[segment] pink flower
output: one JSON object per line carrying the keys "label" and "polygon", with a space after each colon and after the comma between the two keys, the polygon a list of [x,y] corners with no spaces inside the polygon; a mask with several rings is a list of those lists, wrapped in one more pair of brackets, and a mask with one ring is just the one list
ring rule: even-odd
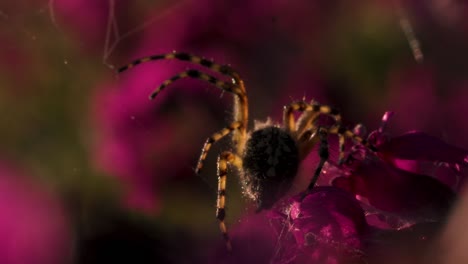
{"label": "pink flower", "polygon": [[371,153],[367,153],[365,159],[354,162],[353,166],[348,175],[339,177],[333,180],[333,185],[346,190],[367,200],[369,204],[381,210],[397,214],[405,218],[410,218],[414,220],[423,220],[438,221],[444,218],[455,199],[455,195],[449,187],[429,176],[417,174],[401,170],[387,163]]}
{"label": "pink flower", "polygon": [[357,261],[363,259],[363,238],[366,233],[367,225],[363,210],[358,202],[347,192],[337,188],[327,186],[325,187],[317,187],[308,193],[302,193],[291,198],[286,204],[273,214],[273,219],[280,220],[277,233],[282,235],[279,245],[278,253],[274,258],[274,263],[347,263],[351,261]]}
{"label": "pink flower", "polygon": [[[347,162],[341,165],[330,162],[323,172],[331,181],[329,186],[324,182],[319,186],[278,202],[267,214],[244,217],[252,220],[250,226],[246,220],[232,227],[233,255],[226,255],[224,247],[218,248],[218,258],[231,263],[243,262],[250,263],[249,260],[272,263],[361,263],[367,261],[382,261],[386,259],[411,259],[416,262],[424,259],[425,255],[411,255],[411,250],[425,252],[426,248],[437,239],[437,235],[452,208],[457,196],[456,192],[442,181],[437,174],[427,175],[413,171],[415,167],[406,168],[394,160],[405,159],[428,163],[444,162],[462,167],[466,165],[467,151],[447,144],[436,138],[420,132],[409,133],[399,137],[391,137],[386,134],[386,125],[392,113],[387,112],[379,129],[372,132],[368,138],[369,146],[356,144],[349,152]],[[259,252],[258,256],[251,252]]]}
{"label": "pink flower", "polygon": [[[456,199],[456,193],[437,174],[427,175],[419,173],[412,167],[406,168],[395,160],[402,159],[412,160],[416,163],[432,163],[443,162],[461,167],[466,166],[467,151],[448,144],[436,138],[420,132],[412,132],[399,137],[389,137],[384,130],[392,113],[387,112],[384,116],[381,128],[372,132],[368,139],[370,144],[369,148],[357,145],[351,150],[345,164],[341,165],[328,165],[323,171],[331,181],[332,186],[317,186],[309,192],[301,193],[278,203],[267,216],[271,219],[263,235],[257,235],[268,241],[275,240],[274,248],[257,245],[251,245],[255,249],[265,251],[270,263],[359,263],[363,261],[380,260],[388,258],[422,260],[424,255],[411,256],[408,249],[423,250],[436,238]],[[240,247],[252,239],[245,236],[232,236]],[[241,256],[248,258],[240,253],[235,253]],[[251,226],[253,231],[257,227]]]}
{"label": "pink flower", "polygon": [[[468,151],[448,144],[439,139],[420,132],[411,132],[398,137],[391,137],[385,134],[384,128],[391,114],[387,112],[384,116],[381,128],[371,133],[368,140],[374,152],[362,147],[354,148],[348,158],[348,163],[342,166],[346,175],[333,179],[333,185],[345,189],[367,201],[370,205],[387,212],[395,213],[399,216],[416,222],[424,220],[429,221],[440,221],[444,219],[449,211],[456,197],[455,191],[465,176],[461,173],[466,170]],[[428,167],[437,168],[441,162],[453,168],[442,173],[424,174],[430,170],[421,170]],[[448,185],[449,181],[455,185]]]}

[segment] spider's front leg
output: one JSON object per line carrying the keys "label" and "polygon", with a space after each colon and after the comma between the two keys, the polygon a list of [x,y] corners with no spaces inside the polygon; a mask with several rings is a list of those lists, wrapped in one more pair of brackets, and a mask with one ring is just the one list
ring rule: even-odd
{"label": "spider's front leg", "polygon": [[311,140],[316,141],[317,139],[320,141],[319,152],[320,161],[316,169],[313,177],[307,189],[308,191],[312,190],[316,183],[326,161],[328,160],[329,156],[328,132],[326,128],[320,127],[319,127],[316,133],[312,136]]}
{"label": "spider's front leg", "polygon": [[[338,110],[329,106],[316,103],[308,103],[304,101],[297,101],[299,102],[294,102],[284,108],[283,119],[284,125],[287,131],[291,133],[296,139],[299,145],[301,160],[305,158],[310,152],[317,142],[315,140],[311,140],[311,136],[317,132],[316,122],[320,115],[327,115],[332,117],[336,121],[335,127],[340,128],[341,126],[341,116]],[[336,134],[338,134],[339,142],[340,158],[339,156],[340,161],[344,159],[344,153],[345,135],[339,130],[337,130]],[[294,116],[294,112],[296,111],[303,112],[296,123]]]}
{"label": "spider's front leg", "polygon": [[224,91],[232,93],[236,95],[243,94],[239,87],[231,83],[226,82],[222,81],[211,75],[200,71],[195,69],[189,69],[191,70],[184,71],[177,74],[166,80],[155,90],[152,93],[149,97],[150,99],[154,99],[161,91],[174,82],[181,79],[188,78],[196,79],[207,82],[211,84]]}
{"label": "spider's front leg", "polygon": [[225,210],[226,190],[226,184],[228,164],[234,165],[238,168],[242,168],[242,161],[240,157],[233,153],[228,151],[225,151],[219,156],[218,161],[218,169],[217,173],[218,177],[218,192],[217,197],[216,216],[219,221],[219,226],[226,243],[227,250],[231,252],[232,248],[231,241],[228,234],[225,222],[224,222],[226,214]]}

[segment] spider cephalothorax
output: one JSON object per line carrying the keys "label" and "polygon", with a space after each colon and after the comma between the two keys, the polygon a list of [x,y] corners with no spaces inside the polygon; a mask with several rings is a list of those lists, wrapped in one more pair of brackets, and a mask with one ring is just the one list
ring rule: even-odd
{"label": "spider cephalothorax", "polygon": [[[339,139],[340,162],[344,159],[344,150],[345,138],[350,138],[359,143],[363,143],[363,139],[341,125],[341,116],[337,110],[325,105],[321,105],[315,102],[297,101],[284,106],[283,124],[274,125],[269,122],[249,132],[247,127],[248,123],[248,100],[244,83],[239,74],[229,66],[216,64],[212,61],[191,54],[174,52],[166,54],[150,56],[139,59],[119,69],[121,72],[141,63],[152,60],[173,59],[190,62],[209,69],[230,79],[230,81],[224,81],[206,73],[193,69],[182,72],[165,81],[150,95],[150,99],[155,98],[157,94],[171,83],[182,78],[193,78],[208,82],[222,90],[234,94],[234,100],[233,121],[227,126],[211,135],[205,142],[196,168],[196,173],[200,172],[208,152],[213,144],[227,135],[232,135],[232,148],[220,154],[218,160],[218,187],[216,216],[219,221],[221,231],[226,241],[227,247],[231,249],[230,241],[224,221],[225,217],[226,181],[228,173],[228,165],[236,167],[240,173],[240,180],[246,196],[256,202],[258,210],[268,209],[289,189],[296,174],[300,163],[312,150],[319,143],[319,151],[320,161],[307,189],[312,189],[328,157],[328,134],[336,134]],[[327,126],[319,126],[318,118],[325,115],[334,119],[334,124]],[[295,118],[296,111],[300,113],[299,118]]]}

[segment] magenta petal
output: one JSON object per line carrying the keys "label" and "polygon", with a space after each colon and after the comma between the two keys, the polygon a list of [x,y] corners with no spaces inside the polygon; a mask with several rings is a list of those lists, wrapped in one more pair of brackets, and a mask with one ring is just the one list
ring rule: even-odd
{"label": "magenta petal", "polygon": [[345,176],[334,179],[333,185],[347,190],[357,195],[365,197],[370,204],[381,210],[396,213],[414,220],[439,220],[445,216],[453,203],[455,196],[454,192],[448,187],[432,177],[416,174],[398,169],[387,163],[377,157],[369,155],[366,159],[361,162],[353,171],[350,176]]}
{"label": "magenta petal", "polygon": [[276,263],[314,263],[317,261],[320,263],[341,263],[362,257],[362,246],[361,237],[367,228],[367,224],[364,216],[364,212],[353,196],[342,190],[332,187],[317,187],[309,193],[302,199],[303,193],[291,199],[288,209],[289,213],[284,224],[281,231],[285,231],[295,239],[283,241],[282,255],[277,257]]}
{"label": "magenta petal", "polygon": [[452,164],[445,162],[422,161],[393,159],[389,161],[396,167],[403,170],[418,174],[426,175],[436,179],[448,186],[457,193],[463,185],[468,175],[468,166],[461,166],[458,164]]}
{"label": "magenta petal", "polygon": [[387,158],[395,158],[409,160],[425,160],[442,162],[455,163],[459,164],[468,163],[468,151],[448,144],[437,138],[421,132],[412,131],[401,136],[392,138],[388,141],[378,147],[378,152]]}

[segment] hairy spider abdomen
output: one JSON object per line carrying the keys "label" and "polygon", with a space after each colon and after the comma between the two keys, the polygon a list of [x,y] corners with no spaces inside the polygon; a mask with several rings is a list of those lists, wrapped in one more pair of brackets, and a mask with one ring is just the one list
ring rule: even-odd
{"label": "hairy spider abdomen", "polygon": [[283,129],[273,126],[267,126],[267,127],[254,131],[247,142],[243,158],[243,169],[244,173],[242,183],[245,194],[256,202],[258,210],[269,209],[290,187],[298,169],[299,163],[299,157],[298,148],[295,141],[290,134]]}

